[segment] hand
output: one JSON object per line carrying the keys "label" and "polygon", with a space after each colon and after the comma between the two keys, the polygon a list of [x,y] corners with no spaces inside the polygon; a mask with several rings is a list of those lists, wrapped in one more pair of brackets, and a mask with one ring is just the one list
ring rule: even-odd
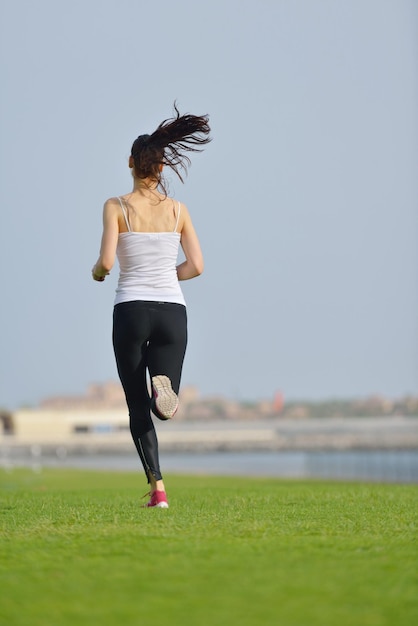
{"label": "hand", "polygon": [[103,276],[99,275],[95,273],[95,265],[92,269],[92,274],[93,280],[94,280],[98,282],[103,282],[105,279],[105,275]]}

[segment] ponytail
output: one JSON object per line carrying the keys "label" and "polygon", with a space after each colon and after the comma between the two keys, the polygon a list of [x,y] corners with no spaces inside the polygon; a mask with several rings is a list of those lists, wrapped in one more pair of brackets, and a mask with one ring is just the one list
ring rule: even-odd
{"label": "ponytail", "polygon": [[203,151],[201,147],[211,141],[209,137],[210,129],[208,122],[208,115],[198,116],[187,114],[181,116],[175,102],[173,104],[177,116],[163,121],[151,135],[140,135],[133,144],[131,152],[134,162],[134,173],[137,178],[152,178],[157,180],[159,185],[166,195],[166,190],[160,169],[161,164],[170,167],[183,183],[182,171],[187,174],[187,169],[191,162],[186,153]]}

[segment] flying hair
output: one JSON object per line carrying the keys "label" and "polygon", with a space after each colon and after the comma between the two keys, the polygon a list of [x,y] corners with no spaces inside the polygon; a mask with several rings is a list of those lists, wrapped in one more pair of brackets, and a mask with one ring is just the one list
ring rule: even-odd
{"label": "flying hair", "polygon": [[133,143],[131,152],[134,162],[134,173],[136,177],[141,179],[150,178],[157,180],[159,185],[166,195],[166,191],[161,172],[161,164],[170,167],[183,183],[184,181],[182,173],[187,175],[187,168],[192,163],[187,153],[202,151],[202,146],[212,141],[209,136],[210,130],[208,115],[199,116],[188,114],[180,115],[178,108],[174,102],[175,117],[163,121],[151,135],[140,135]]}

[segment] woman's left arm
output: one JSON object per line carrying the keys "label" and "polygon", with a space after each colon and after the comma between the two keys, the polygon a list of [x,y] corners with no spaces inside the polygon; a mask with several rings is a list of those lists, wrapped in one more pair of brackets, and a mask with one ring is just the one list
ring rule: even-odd
{"label": "woman's left arm", "polygon": [[110,272],[114,264],[119,233],[118,214],[118,207],[114,200],[109,200],[104,204],[103,215],[103,231],[101,243],[100,254],[98,259],[92,270],[92,276],[95,281],[103,282],[105,278]]}

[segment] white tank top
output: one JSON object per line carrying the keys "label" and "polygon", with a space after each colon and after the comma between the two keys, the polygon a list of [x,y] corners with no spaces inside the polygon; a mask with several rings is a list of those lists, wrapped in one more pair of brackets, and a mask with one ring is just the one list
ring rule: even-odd
{"label": "white tank top", "polygon": [[184,297],[177,276],[176,267],[181,235],[177,231],[180,214],[180,202],[178,208],[176,224],[173,232],[136,232],[131,230],[124,204],[120,198],[118,199],[122,209],[128,232],[119,233],[117,248],[117,255],[120,271],[118,285],[116,290],[115,305],[123,302],[140,300],[149,301],[171,302],[185,305]]}

